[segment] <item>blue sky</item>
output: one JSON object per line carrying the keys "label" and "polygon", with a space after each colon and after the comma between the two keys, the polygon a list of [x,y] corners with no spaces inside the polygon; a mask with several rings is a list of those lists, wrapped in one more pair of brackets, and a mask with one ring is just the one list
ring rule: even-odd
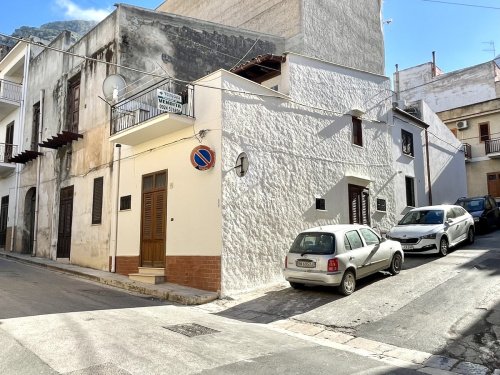
{"label": "blue sky", "polygon": [[[397,63],[401,69],[431,61],[432,51],[436,51],[438,67],[447,72],[481,63],[493,59],[493,52],[482,51],[492,47],[487,42],[494,41],[497,55],[500,55],[500,9],[491,9],[448,4],[432,0],[384,0],[383,19],[393,21],[384,24],[386,55],[386,74],[391,76]],[[0,33],[11,34],[14,29],[23,25],[36,26],[52,21],[68,19],[90,19],[101,18],[114,9],[113,5],[117,1],[93,0],[15,0],[3,2],[0,17]],[[500,0],[447,0],[450,2],[500,8]],[[163,0],[126,0],[122,2],[148,8],[156,8]]]}

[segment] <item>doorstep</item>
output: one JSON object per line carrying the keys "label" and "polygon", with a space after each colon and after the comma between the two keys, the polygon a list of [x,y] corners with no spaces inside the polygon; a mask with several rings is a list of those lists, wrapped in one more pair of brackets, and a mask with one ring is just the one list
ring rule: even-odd
{"label": "doorstep", "polygon": [[23,254],[0,250],[0,256],[18,261],[53,270],[70,274],[107,285],[151,296],[163,300],[171,301],[185,305],[199,305],[214,301],[220,296],[215,292],[206,291],[171,283],[152,284],[148,284],[129,279],[127,276],[100,270],[77,266],[72,264],[62,263],[52,260],[44,258],[34,257],[28,254]]}

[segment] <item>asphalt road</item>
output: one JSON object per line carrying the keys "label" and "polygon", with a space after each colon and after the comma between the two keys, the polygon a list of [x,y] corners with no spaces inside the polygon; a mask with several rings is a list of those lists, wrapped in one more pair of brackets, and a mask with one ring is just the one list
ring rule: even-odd
{"label": "asphalt road", "polygon": [[165,303],[146,296],[135,295],[113,288],[91,282],[64,274],[0,258],[0,319],[28,316],[79,311],[83,311],[164,305]]}

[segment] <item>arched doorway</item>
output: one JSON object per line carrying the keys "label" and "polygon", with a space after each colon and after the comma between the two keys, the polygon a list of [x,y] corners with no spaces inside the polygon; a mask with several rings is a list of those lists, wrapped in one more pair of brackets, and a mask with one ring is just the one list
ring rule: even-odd
{"label": "arched doorway", "polygon": [[25,225],[25,229],[23,232],[23,247],[22,252],[31,254],[33,251],[34,240],[35,232],[34,234],[35,213],[36,188],[32,187],[28,191],[25,198],[24,221]]}

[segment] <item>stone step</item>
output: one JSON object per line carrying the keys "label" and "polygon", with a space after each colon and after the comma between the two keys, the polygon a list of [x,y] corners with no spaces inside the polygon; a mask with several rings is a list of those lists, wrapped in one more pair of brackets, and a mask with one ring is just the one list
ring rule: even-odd
{"label": "stone step", "polygon": [[146,274],[137,273],[133,273],[135,274],[129,274],[129,279],[136,281],[137,281],[150,284],[159,284],[164,282],[164,276],[162,275]]}
{"label": "stone step", "polygon": [[164,276],[165,272],[165,268],[161,268],[145,267],[139,267],[139,274],[154,275],[160,276]]}

